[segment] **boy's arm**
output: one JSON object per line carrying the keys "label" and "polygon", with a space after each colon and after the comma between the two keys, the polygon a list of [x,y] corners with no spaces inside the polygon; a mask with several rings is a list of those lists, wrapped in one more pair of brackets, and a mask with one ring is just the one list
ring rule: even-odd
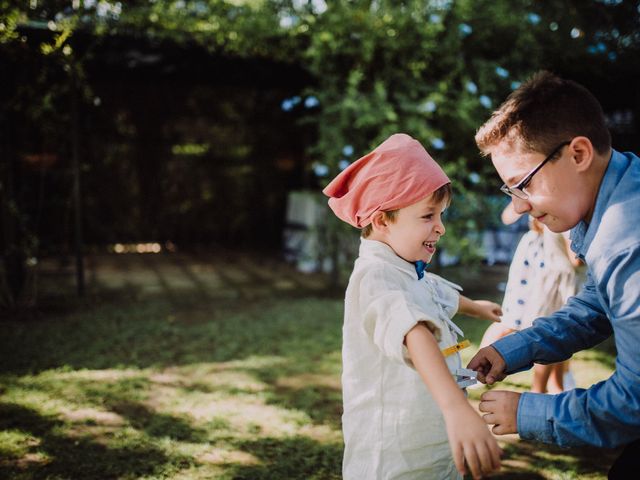
{"label": "boy's arm", "polygon": [[481,318],[495,322],[501,322],[500,315],[502,315],[502,308],[496,303],[484,300],[472,300],[460,294],[458,312],[467,315]]}
{"label": "boy's arm", "polygon": [[501,450],[482,419],[473,409],[455,382],[446,364],[443,356],[433,335],[424,324],[419,323],[408,332],[404,339],[413,364],[442,412],[446,423],[447,432],[456,467],[461,474],[465,475],[464,458],[475,479],[500,468],[500,460]]}

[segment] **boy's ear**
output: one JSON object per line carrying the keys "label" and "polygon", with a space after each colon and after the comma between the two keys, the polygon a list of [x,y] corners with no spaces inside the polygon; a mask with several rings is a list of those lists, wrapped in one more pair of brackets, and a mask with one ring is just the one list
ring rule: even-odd
{"label": "boy's ear", "polygon": [[385,231],[388,225],[388,221],[384,212],[382,211],[378,211],[373,214],[371,224],[374,231]]}
{"label": "boy's ear", "polygon": [[583,172],[588,170],[592,163],[594,158],[594,147],[590,140],[587,137],[579,136],[574,138],[569,146],[570,152],[572,156],[572,160],[577,169],[578,172]]}

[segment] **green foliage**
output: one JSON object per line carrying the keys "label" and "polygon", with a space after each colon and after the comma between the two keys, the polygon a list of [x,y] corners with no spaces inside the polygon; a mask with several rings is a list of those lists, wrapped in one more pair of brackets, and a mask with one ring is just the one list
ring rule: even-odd
{"label": "green foliage", "polygon": [[[0,1],[0,53],[18,58],[37,37],[39,57],[29,61],[42,63],[39,77],[23,83],[10,101],[41,127],[47,139],[60,134],[60,116],[68,113],[61,101],[67,98],[71,76],[79,82],[86,98],[90,98],[91,82],[83,76],[83,61],[103,37],[143,38],[150,42],[202,47],[212,53],[234,57],[267,59],[299,65],[315,79],[303,94],[316,99],[319,106],[305,110],[303,122],[314,127],[316,140],[309,146],[310,163],[326,167],[325,183],[339,171],[341,163],[354,160],[394,132],[403,131],[420,140],[451,177],[456,193],[451,209],[449,232],[444,242],[449,252],[472,259],[477,253],[472,236],[492,222],[495,201],[486,196],[495,193],[498,181],[488,161],[479,157],[473,139],[474,131],[515,86],[539,68],[550,68],[581,80],[598,79],[606,83],[609,76],[634,74],[640,63],[639,2],[572,1],[418,0],[339,0],[328,2],[317,0],[141,0],[128,2],[106,1]],[[82,47],[78,35],[92,40]]]}

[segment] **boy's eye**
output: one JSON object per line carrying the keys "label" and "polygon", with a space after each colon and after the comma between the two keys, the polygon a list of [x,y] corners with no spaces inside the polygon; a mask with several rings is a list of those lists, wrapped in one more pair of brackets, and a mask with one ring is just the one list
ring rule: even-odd
{"label": "boy's eye", "polygon": [[422,218],[429,220],[431,220],[433,218],[433,214],[426,214],[428,215],[424,215]]}

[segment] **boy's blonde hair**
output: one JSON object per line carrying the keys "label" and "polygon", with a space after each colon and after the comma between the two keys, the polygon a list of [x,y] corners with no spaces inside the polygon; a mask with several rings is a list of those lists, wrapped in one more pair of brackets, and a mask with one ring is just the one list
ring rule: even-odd
{"label": "boy's blonde hair", "polygon": [[547,71],[535,73],[531,78],[510,94],[507,99],[477,131],[475,140],[483,155],[489,155],[492,148],[505,139],[520,142],[525,151],[543,153],[547,154],[563,142],[568,141],[577,136],[587,137],[598,152],[602,154],[608,152],[611,146],[611,137],[606,125],[602,107],[595,97],[584,87],[573,81],[563,79]]}
{"label": "boy's blonde hair", "polygon": [[[447,206],[451,203],[452,191],[451,184],[447,183],[433,192],[430,196],[431,200],[435,203],[440,203],[446,200]],[[385,220],[391,223],[395,222],[399,209],[389,211],[383,211],[384,217]],[[368,238],[371,234],[373,230],[371,222],[361,229],[361,238]]]}

